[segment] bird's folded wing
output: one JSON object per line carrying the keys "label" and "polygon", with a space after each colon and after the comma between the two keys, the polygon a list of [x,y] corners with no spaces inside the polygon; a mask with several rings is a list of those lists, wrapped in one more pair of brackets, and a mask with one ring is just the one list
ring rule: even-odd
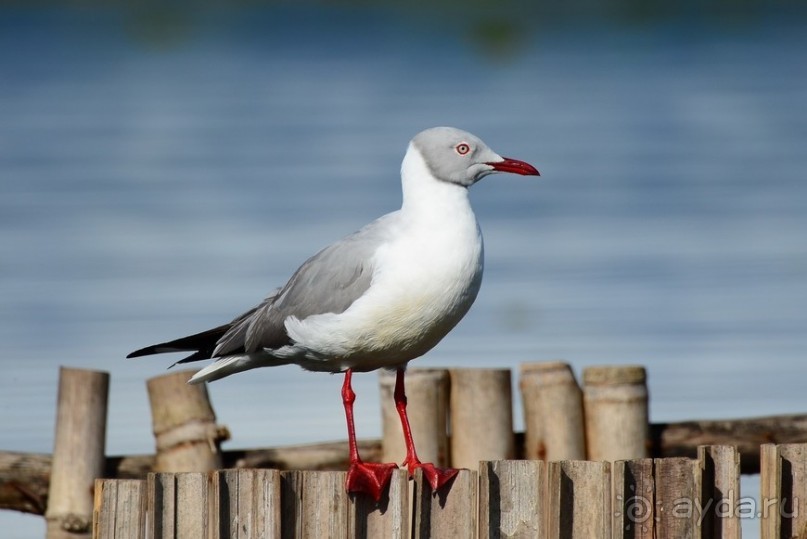
{"label": "bird's folded wing", "polygon": [[313,315],[328,313],[341,314],[365,293],[372,283],[374,253],[386,238],[396,214],[390,214],[371,223],[360,230],[325,248],[307,260],[278,292],[250,311],[233,321],[232,326],[219,340],[213,353],[214,358],[236,353],[251,353],[266,349],[275,349],[292,343],[285,329],[285,320],[292,315],[301,320]]}

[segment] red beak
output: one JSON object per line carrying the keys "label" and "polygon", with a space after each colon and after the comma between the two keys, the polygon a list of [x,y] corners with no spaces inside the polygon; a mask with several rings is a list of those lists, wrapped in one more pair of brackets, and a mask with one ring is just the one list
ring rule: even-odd
{"label": "red beak", "polygon": [[540,176],[539,171],[531,165],[523,161],[509,158],[504,158],[504,160],[500,162],[493,162],[485,163],[491,166],[494,170],[502,172],[508,172],[523,175],[531,175]]}

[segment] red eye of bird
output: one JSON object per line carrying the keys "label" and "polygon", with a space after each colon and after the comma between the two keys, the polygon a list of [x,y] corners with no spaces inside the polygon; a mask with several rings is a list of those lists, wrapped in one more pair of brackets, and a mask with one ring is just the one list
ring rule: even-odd
{"label": "red eye of bird", "polygon": [[466,143],[459,143],[455,148],[455,149],[459,155],[463,156],[469,153],[470,149],[470,146]]}

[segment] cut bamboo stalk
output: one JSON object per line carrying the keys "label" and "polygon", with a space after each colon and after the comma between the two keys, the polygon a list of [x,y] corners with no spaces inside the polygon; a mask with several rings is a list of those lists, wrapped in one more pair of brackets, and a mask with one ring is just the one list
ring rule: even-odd
{"label": "cut bamboo stalk", "polygon": [[639,459],[627,461],[616,461],[613,465],[613,516],[612,539],[653,539],[655,535],[655,479],[653,459]]}
{"label": "cut bamboo stalk", "polygon": [[644,458],[648,456],[648,397],[645,368],[638,366],[599,366],[586,368],[584,372],[584,398],[586,441],[589,460],[604,460],[611,461]]}
{"label": "cut bamboo stalk", "polygon": [[189,472],[175,474],[177,502],[176,521],[177,539],[194,537],[203,538],[208,537],[210,530],[217,528],[215,520],[211,519],[210,508],[210,499],[209,476],[205,473]]}
{"label": "cut bamboo stalk", "polygon": [[393,473],[389,489],[377,503],[367,495],[350,496],[348,536],[352,538],[360,538],[409,539],[409,504],[408,472],[402,468]]}
{"label": "cut bamboo stalk", "polygon": [[[548,363],[523,363],[520,368],[519,388],[520,387],[525,428],[524,433],[524,458],[532,460],[546,460],[547,450],[544,438],[544,415],[541,408],[540,394],[542,387],[542,371]],[[550,362],[553,364],[561,362]]]}
{"label": "cut bamboo stalk", "polygon": [[190,385],[186,383],[195,372],[185,370],[149,379],[147,384],[151,408],[153,429],[156,445],[155,472],[199,472],[216,470],[222,467],[220,442],[228,437],[227,429],[216,425],[216,419],[204,384]]}
{"label": "cut bamboo stalk", "polygon": [[781,517],[779,509],[781,505],[780,499],[782,492],[781,458],[776,444],[763,444],[761,447],[759,516],[761,520],[761,539],[779,539],[782,535]]}
{"label": "cut bamboo stalk", "polygon": [[686,458],[654,459],[656,495],[655,507],[656,525],[656,539],[694,539],[700,537],[700,524],[701,508],[699,504],[701,488],[699,461]]}
{"label": "cut bamboo stalk", "polygon": [[145,521],[146,509],[145,496],[145,480],[128,480],[96,479],[95,484],[95,495],[93,529],[93,537],[101,539],[134,539],[146,536]]}
{"label": "cut bamboo stalk", "polygon": [[548,462],[547,483],[547,537],[562,537],[572,539],[609,539],[611,530],[611,471],[609,462],[574,461]]}
{"label": "cut bamboo stalk", "polygon": [[698,451],[698,461],[700,466],[701,482],[701,494],[700,498],[701,512],[701,533],[704,538],[737,539],[741,538],[740,511],[740,456],[735,446],[699,446]]}
{"label": "cut bamboo stalk", "polygon": [[109,374],[105,372],[61,367],[60,371],[54,449],[46,514],[48,539],[88,537],[92,530],[94,499],[93,492],[95,479],[102,477],[106,461],[105,446]]}
{"label": "cut bamboo stalk", "polygon": [[[448,425],[449,375],[447,369],[415,369],[407,369],[406,376],[407,411],[419,458],[424,462],[431,462],[440,467],[448,467]],[[382,412],[382,456],[383,462],[403,462],[406,452],[400,419],[393,400],[396,372],[382,370],[379,375]]]}
{"label": "cut bamboo stalk", "polygon": [[515,442],[513,432],[512,405],[511,374],[509,369],[451,369],[450,419],[451,423],[451,466],[460,468],[478,469],[480,461],[513,459],[515,451]]}
{"label": "cut bamboo stalk", "polygon": [[150,473],[147,480],[147,511],[150,519],[147,523],[148,536],[157,539],[180,539],[193,537],[206,538],[211,531],[218,528],[216,520],[217,514],[211,512],[210,479],[207,473]]}
{"label": "cut bamboo stalk", "polygon": [[805,508],[807,497],[807,444],[784,444],[780,445],[766,444],[762,448],[761,477],[761,493],[757,516],[761,517],[762,539],[774,539],[796,537],[807,537],[807,512]]}
{"label": "cut bamboo stalk", "polygon": [[155,539],[173,539],[176,525],[177,500],[175,474],[171,473],[149,473],[146,482],[146,504],[148,517],[147,524],[147,537]]}
{"label": "cut bamboo stalk", "polygon": [[279,537],[281,532],[281,510],[280,491],[281,487],[280,472],[276,470],[235,470],[231,469],[213,473],[213,481],[217,504],[216,508],[218,527],[218,537],[225,539],[267,539]]}
{"label": "cut bamboo stalk", "polygon": [[283,519],[281,533],[281,537],[299,539],[317,539],[322,538],[347,539],[349,520],[348,510],[350,503],[345,487],[346,472],[281,471],[281,502]]}
{"label": "cut bamboo stalk", "polygon": [[527,363],[521,365],[520,385],[524,410],[525,432],[525,458],[530,459],[555,460],[581,460],[586,458],[585,435],[582,392],[569,365],[560,361]]}
{"label": "cut bamboo stalk", "polygon": [[807,444],[785,444],[776,446],[782,463],[781,496],[781,508],[780,513],[782,521],[782,532],[788,537],[807,537]]}
{"label": "cut bamboo stalk", "polygon": [[546,463],[534,460],[511,460],[509,461],[485,461],[480,463],[479,480],[479,536],[491,538],[528,539],[545,537],[546,523],[544,519],[544,507],[546,487],[545,470]]}
{"label": "cut bamboo stalk", "polygon": [[432,491],[428,481],[424,480],[421,469],[417,469],[414,478],[413,512],[414,518],[412,538],[417,539],[424,539],[448,537],[476,538],[477,504],[477,471],[462,469],[453,480],[436,492]]}

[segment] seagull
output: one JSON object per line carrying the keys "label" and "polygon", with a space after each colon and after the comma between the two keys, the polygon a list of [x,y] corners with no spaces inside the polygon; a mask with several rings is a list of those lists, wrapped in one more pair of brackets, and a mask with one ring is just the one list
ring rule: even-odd
{"label": "seagull", "polygon": [[355,394],[351,386],[352,373],[382,369],[397,370],[393,395],[407,447],[404,465],[411,475],[420,467],[435,492],[458,473],[419,461],[406,412],[404,376],[408,362],[425,354],[453,329],[470,308],[480,290],[484,258],[482,234],[469,200],[468,188],[489,174],[500,172],[539,176],[538,170],[526,162],[500,156],[476,136],[452,127],[435,127],[420,132],[410,142],[401,166],[402,206],[316,253],[299,267],[286,284],[277,289],[256,306],[226,324],[196,334],[143,348],[129,354],[129,358],[172,352],[193,352],[175,364],[208,359],[215,360],[188,380],[192,384],[213,381],[248,369],[294,364],[311,371],[345,373],[341,394],[347,424],[350,462],[346,480],[347,492],[365,494],[379,500],[398,464],[364,463],[357,450],[353,412]]}

